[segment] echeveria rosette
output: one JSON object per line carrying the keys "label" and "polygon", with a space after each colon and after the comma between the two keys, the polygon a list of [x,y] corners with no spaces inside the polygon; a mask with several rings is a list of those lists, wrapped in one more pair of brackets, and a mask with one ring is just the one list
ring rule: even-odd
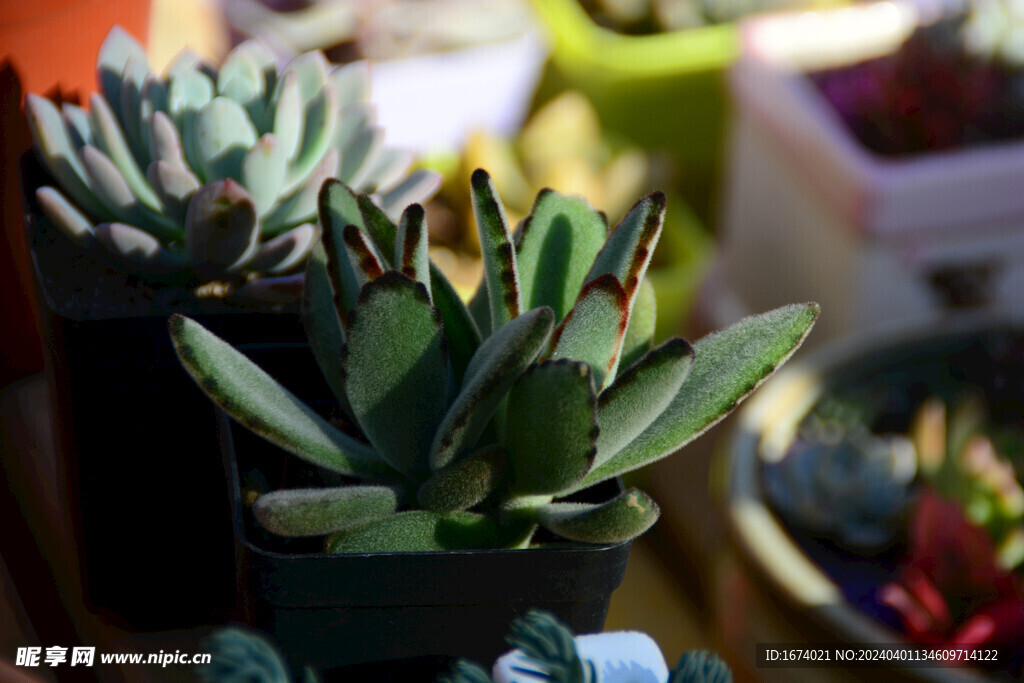
{"label": "echeveria rosette", "polygon": [[100,48],[97,67],[100,92],[89,97],[88,109],[28,94],[26,108],[38,155],[57,184],[37,190],[37,199],[45,217],[78,245],[97,248],[115,267],[158,280],[184,280],[201,287],[199,295],[237,294],[257,298],[293,298],[301,288],[301,277],[293,276],[318,240],[317,195],[325,179],[338,178],[370,197],[395,219],[406,205],[428,198],[440,185],[439,175],[427,170],[410,171],[412,153],[384,147],[384,132],[374,125],[374,110],[369,101],[369,70],[364,62],[333,68],[319,51],[300,55],[279,70],[270,51],[255,39],[235,47],[217,70],[185,52],[160,76],[151,71],[141,45],[116,26]]}
{"label": "echeveria rosette", "polygon": [[585,199],[544,190],[514,237],[488,174],[477,170],[471,183],[486,275],[476,299],[467,307],[427,256],[425,216],[419,205],[409,206],[395,226],[371,200],[336,181],[326,183],[319,198],[323,238],[307,259],[304,307],[310,344],[343,412],[361,433],[354,437],[339,430],[287,392],[248,359],[189,318],[172,317],[170,331],[183,364],[209,396],[245,426],[306,461],[364,481],[362,485],[268,493],[252,509],[264,526],[281,535],[326,535],[329,552],[415,551],[528,546],[538,527],[577,543],[611,543],[632,539],[650,527],[660,515],[656,503],[634,488],[602,503],[566,502],[562,498],[671,454],[718,421],[790,356],[812,327],[819,309],[813,304],[793,305],[747,319],[691,344],[678,337],[653,348],[652,301],[637,295],[662,227],[666,202],[659,192],[639,200],[613,231]]}

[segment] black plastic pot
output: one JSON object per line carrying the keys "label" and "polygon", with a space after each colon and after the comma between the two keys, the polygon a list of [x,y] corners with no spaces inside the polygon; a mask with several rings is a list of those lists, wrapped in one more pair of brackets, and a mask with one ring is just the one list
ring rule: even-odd
{"label": "black plastic pot", "polygon": [[21,158],[28,238],[36,277],[61,483],[71,508],[87,607],[134,630],[163,629],[224,621],[234,605],[234,573],[230,507],[217,438],[214,407],[178,363],[166,328],[171,313],[188,314],[233,344],[305,340],[300,318],[294,309],[254,311],[229,306],[221,301],[195,299],[186,287],[156,285],[116,270],[76,246],[40,217],[32,190],[49,181],[31,153]]}
{"label": "black plastic pot", "polygon": [[[560,544],[538,549],[329,555],[320,551],[320,539],[279,539],[262,532],[243,503],[241,481],[260,479],[272,487],[307,485],[323,474],[244,429],[222,413],[220,417],[225,461],[233,487],[233,505],[239,573],[239,598],[248,622],[267,633],[295,665],[307,664],[331,672],[340,680],[430,680],[454,659],[464,657],[489,664],[509,647],[504,639],[510,622],[533,607],[552,611],[579,633],[602,630],[612,592],[623,579],[632,542],[603,546]],[[329,392],[308,349],[301,345],[274,349],[245,349],[250,357],[302,399],[321,410],[330,405]],[[605,484],[612,491],[621,487],[618,481]]]}

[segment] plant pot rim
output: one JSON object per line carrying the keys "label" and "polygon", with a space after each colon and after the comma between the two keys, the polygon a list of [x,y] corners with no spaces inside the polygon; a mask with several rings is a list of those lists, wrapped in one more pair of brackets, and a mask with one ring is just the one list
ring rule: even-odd
{"label": "plant pot rim", "polygon": [[[1007,312],[979,311],[932,323],[897,324],[830,342],[783,369],[737,412],[734,431],[718,450],[713,471],[713,490],[722,507],[730,540],[746,566],[759,573],[781,597],[832,633],[839,633],[850,643],[912,643],[892,629],[866,615],[847,602],[839,586],[803,552],[765,500],[760,481],[762,441],[781,446],[826,389],[833,384],[834,371],[855,366],[865,358],[877,358],[894,349],[910,349],[940,338],[966,336],[974,332],[1024,330],[1024,315]],[[978,672],[940,668],[922,668],[912,670],[923,680],[948,681],[969,681],[988,680]]]}
{"label": "plant pot rim", "polygon": [[553,58],[571,69],[600,69],[603,77],[634,78],[638,76],[655,77],[683,73],[720,70],[732,64],[739,54],[740,41],[737,22],[730,22],[646,35],[624,35],[596,24],[576,0],[533,0],[533,5],[548,32],[554,47]]}
{"label": "plant pot rim", "polygon": [[858,231],[874,237],[906,238],[939,232],[950,234],[988,222],[1003,230],[1007,221],[1024,215],[1024,195],[1007,189],[1024,171],[1024,139],[999,141],[988,144],[890,157],[875,154],[861,144],[818,89],[803,75],[808,71],[851,64],[893,51],[929,13],[926,0],[891,0],[850,7],[827,9],[812,13],[790,13],[747,19],[740,25],[742,52],[728,75],[729,88],[739,106],[772,139],[794,168],[826,203],[837,206],[842,215],[855,216]]}

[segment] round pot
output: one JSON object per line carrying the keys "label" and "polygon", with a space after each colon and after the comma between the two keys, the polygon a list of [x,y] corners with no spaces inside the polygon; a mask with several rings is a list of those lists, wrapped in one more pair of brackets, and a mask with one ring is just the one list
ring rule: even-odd
{"label": "round pot", "polygon": [[730,547],[719,565],[716,599],[718,626],[725,648],[736,662],[759,680],[926,680],[949,681],[985,680],[984,675],[966,668],[845,668],[837,663],[821,668],[767,668],[757,659],[756,646],[765,644],[824,645],[856,648],[868,644],[909,644],[897,631],[852,605],[849,585],[869,571],[878,572],[877,560],[856,560],[836,555],[829,545],[790,531],[766,500],[762,480],[766,455],[784,453],[799,425],[825,394],[858,388],[890,387],[893,395],[904,396],[901,409],[888,414],[886,431],[899,432],[906,428],[918,405],[932,394],[948,398],[969,385],[984,389],[996,422],[1012,418],[1012,393],[991,380],[997,373],[1013,378],[1024,375],[1024,321],[985,313],[965,316],[927,327],[891,329],[830,344],[783,370],[738,412],[733,433],[718,453],[713,477],[730,536]]}

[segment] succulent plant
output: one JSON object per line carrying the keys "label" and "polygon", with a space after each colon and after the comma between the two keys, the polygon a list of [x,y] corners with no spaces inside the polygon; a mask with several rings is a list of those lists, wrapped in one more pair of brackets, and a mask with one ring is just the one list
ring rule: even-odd
{"label": "succulent plant", "polygon": [[612,216],[620,216],[628,210],[635,198],[651,187],[663,186],[664,176],[644,151],[634,147],[612,148],[605,136],[593,105],[580,92],[568,91],[547,102],[532,114],[514,140],[486,130],[477,130],[469,135],[455,169],[437,197],[427,207],[431,220],[431,252],[460,291],[472,291],[480,280],[479,245],[475,228],[471,194],[466,190],[473,170],[487,168],[503,201],[510,224],[516,224],[530,212],[534,197],[543,187],[557,188],[560,192],[601,199],[597,208]]}
{"label": "succulent plant", "polygon": [[482,667],[461,659],[450,676],[437,679],[442,683],[598,683],[732,683],[732,671],[718,656],[705,651],[690,651],[683,654],[675,670],[670,671],[657,644],[646,634],[634,631],[619,631],[575,636],[571,630],[551,614],[538,610],[533,610],[512,622],[507,640],[515,649],[501,656],[495,663],[490,675]]}
{"label": "succulent plant", "polygon": [[855,136],[871,151],[885,155],[899,155],[982,144],[1019,137],[1024,127],[1024,8],[1018,0],[970,0],[958,3],[946,3],[938,20],[918,26],[893,53],[859,63],[812,74],[812,79]]}
{"label": "succulent plant", "polygon": [[[198,669],[198,679],[204,683],[290,683],[294,680],[285,660],[273,645],[258,633],[235,627],[219,629],[203,641],[204,648],[211,656],[210,662]],[[320,679],[314,670],[307,667],[303,671],[302,683],[317,683]]]}
{"label": "succulent plant", "polygon": [[282,535],[328,536],[326,547],[330,553],[528,546],[538,526],[571,541],[602,543],[629,540],[653,525],[660,511],[645,493],[633,488],[601,504],[555,501],[673,453],[726,414],[796,349],[817,318],[816,304],[793,305],[750,318],[691,345],[679,337],[650,349],[654,315],[637,293],[660,234],[665,207],[664,196],[656,192],[640,200],[609,234],[605,218],[582,198],[543,191],[514,238],[489,175],[480,169],[473,175],[472,186],[485,268],[485,283],[467,308],[428,257],[424,212],[417,203],[406,209],[396,227],[370,200],[337,181],[327,181],[319,197],[323,241],[307,262],[304,308],[311,345],[341,408],[360,433],[347,434],[310,409],[237,351],[192,320],[177,315],[168,323],[179,357],[200,387],[232,417],[264,438],[311,463],[367,482],[361,485],[270,492],[257,499],[252,512],[267,530]]}
{"label": "succulent plant", "polygon": [[850,430],[802,430],[801,437],[794,442],[780,461],[766,464],[763,471],[763,482],[766,495],[780,515],[792,526],[834,540],[840,545],[859,552],[876,552],[889,546],[903,531],[910,506],[914,500],[912,485],[917,471],[914,447],[908,438],[898,435],[873,435],[864,427]]}
{"label": "succulent plant", "polygon": [[947,414],[946,404],[934,396],[924,402],[915,416],[911,431],[924,477],[944,496],[961,504],[967,519],[987,531],[995,544],[999,566],[1004,569],[1012,569],[1024,563],[1024,490],[1012,462],[996,445],[1001,441],[997,431],[989,421],[980,400],[963,400]]}
{"label": "succulent plant", "polygon": [[239,294],[260,297],[297,293],[300,278],[272,281],[298,268],[317,240],[316,196],[325,179],[336,177],[373,196],[387,214],[396,217],[406,205],[431,195],[440,180],[431,170],[407,172],[413,159],[410,153],[383,147],[383,132],[373,125],[374,111],[368,100],[368,66],[363,62],[332,69],[320,52],[302,54],[278,72],[272,54],[256,40],[240,44],[216,71],[185,52],[169,66],[165,78],[151,72],[142,46],[116,26],[100,48],[97,68],[101,93],[91,96],[88,110],[71,104],[57,105],[41,96],[27,95],[26,108],[38,155],[60,187],[41,187],[36,195],[44,215],[78,245],[97,248],[121,268],[152,277],[176,279],[205,286],[199,294],[225,294],[243,286]]}
{"label": "succulent plant", "polygon": [[[514,140],[485,130],[476,131],[467,139],[456,170],[447,175],[452,179],[426,207],[431,223],[431,254],[459,290],[470,296],[480,281],[482,272],[471,195],[466,189],[475,168],[487,168],[504,203],[510,224],[516,225],[530,212],[535,195],[545,187],[594,199],[595,208],[610,216],[622,216],[638,196],[656,188],[671,184],[674,169],[670,158],[617,141],[603,131],[596,109],[579,91],[567,91],[548,101],[533,113]],[[654,296],[661,309],[657,321],[656,340],[675,335],[685,317],[692,293],[714,249],[710,236],[685,203],[673,199],[667,213],[659,247],[644,283],[644,296]]]}

